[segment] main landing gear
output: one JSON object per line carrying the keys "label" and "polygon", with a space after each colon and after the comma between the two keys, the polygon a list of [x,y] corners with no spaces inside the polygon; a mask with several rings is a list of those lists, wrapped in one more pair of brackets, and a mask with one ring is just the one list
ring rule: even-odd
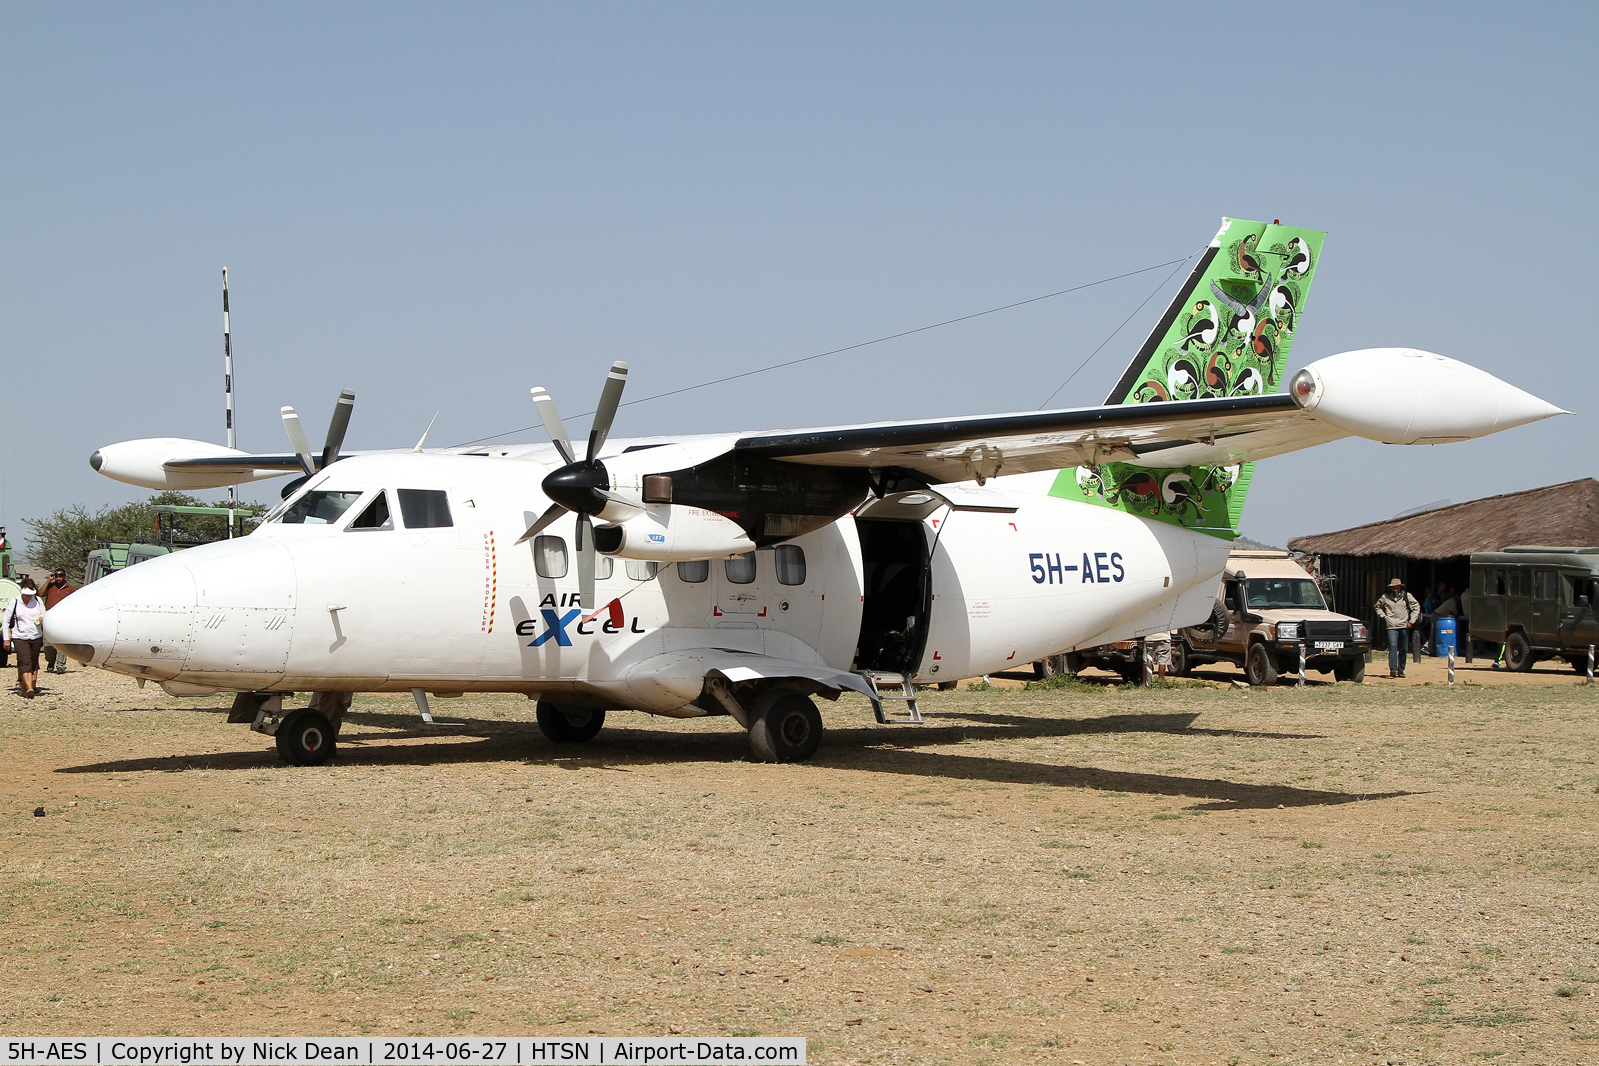
{"label": "main landing gear", "polygon": [[814,755],[820,745],[824,729],[820,713],[809,696],[791,688],[780,687],[770,689],[758,699],[750,715],[749,740],[752,753],[758,762],[793,762],[802,761]]}
{"label": "main landing gear", "polygon": [[540,699],[536,706],[536,718],[540,729],[551,742],[561,744],[586,742],[592,740],[604,726],[606,711],[564,707]]}
{"label": "main landing gear", "polygon": [[735,720],[748,729],[752,757],[758,762],[797,762],[810,758],[819,748],[824,730],[822,720],[814,702],[807,693],[788,685],[778,685],[766,689],[755,697],[753,705],[749,707],[735,695],[727,682],[718,676],[708,679],[706,693],[726,710]]}

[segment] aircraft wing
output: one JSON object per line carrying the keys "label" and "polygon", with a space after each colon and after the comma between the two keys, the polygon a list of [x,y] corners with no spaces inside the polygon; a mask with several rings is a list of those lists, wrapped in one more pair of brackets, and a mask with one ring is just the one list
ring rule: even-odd
{"label": "aircraft wing", "polygon": [[743,453],[808,465],[907,469],[939,481],[958,481],[1113,462],[1160,469],[1194,466],[1224,466],[1262,459],[1354,435],[1389,443],[1439,443],[1468,439],[1566,412],[1465,363],[1413,349],[1370,349],[1326,357],[1294,375],[1287,393],[1141,403],[912,422],[893,422],[770,433],[739,438],[734,448]]}
{"label": "aircraft wing", "polygon": [[741,452],[810,465],[909,469],[939,482],[1116,462],[1164,468],[1191,465],[1231,465],[1329,441],[1350,434],[1306,414],[1287,394],[1099,407],[815,429],[741,438],[735,446]]}

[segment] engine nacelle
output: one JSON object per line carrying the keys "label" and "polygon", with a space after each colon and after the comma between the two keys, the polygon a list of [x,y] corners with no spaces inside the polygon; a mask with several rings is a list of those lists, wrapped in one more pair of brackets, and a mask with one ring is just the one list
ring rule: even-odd
{"label": "engine nacelle", "polygon": [[102,447],[90,456],[90,466],[100,473],[121,482],[152,489],[207,489],[284,476],[284,470],[255,470],[192,468],[169,469],[164,464],[177,460],[203,458],[233,458],[248,459],[249,453],[202,441],[177,438],[148,438],[117,443]]}
{"label": "engine nacelle", "polygon": [[1339,353],[1311,363],[1292,378],[1287,391],[1298,405],[1341,430],[1369,439],[1392,444],[1436,444],[1475,438],[1566,412],[1477,368],[1438,354],[1407,348],[1376,348]]}
{"label": "engine nacelle", "polygon": [[664,562],[683,562],[727,557],[754,550],[756,546],[739,524],[718,513],[691,506],[670,504],[646,505],[644,512],[616,525],[595,527],[595,546],[600,553],[629,559]]}

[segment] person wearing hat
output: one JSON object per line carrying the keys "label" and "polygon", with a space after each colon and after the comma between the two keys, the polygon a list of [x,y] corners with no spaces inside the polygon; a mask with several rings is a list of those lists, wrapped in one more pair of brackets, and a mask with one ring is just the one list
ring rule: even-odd
{"label": "person wearing hat", "polygon": [[21,589],[0,618],[0,636],[6,648],[15,650],[17,655],[18,691],[25,698],[32,698],[37,695],[37,676],[39,651],[42,645],[42,621],[45,611],[44,602],[31,578],[25,578],[20,583]]}
{"label": "person wearing hat", "polygon": [[1415,597],[1405,591],[1402,580],[1394,577],[1389,583],[1387,592],[1377,600],[1374,606],[1374,612],[1387,628],[1390,672],[1388,676],[1403,678],[1408,642],[1408,632],[1422,616],[1421,608]]}
{"label": "person wearing hat", "polygon": [[[52,573],[42,592],[46,610],[53,609],[58,603],[76,590],[67,580],[66,573],[63,569],[56,569]],[[64,656],[59,656],[56,647],[47,643],[43,648],[46,673],[66,674]]]}

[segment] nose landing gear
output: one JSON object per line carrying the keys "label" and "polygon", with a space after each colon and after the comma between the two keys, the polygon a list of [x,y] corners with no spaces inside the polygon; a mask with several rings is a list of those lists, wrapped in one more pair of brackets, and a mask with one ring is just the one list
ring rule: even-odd
{"label": "nose landing gear", "polygon": [[292,712],[279,724],[275,737],[278,749],[283,758],[292,765],[303,766],[323,765],[335,755],[336,739],[334,727],[322,713],[310,708],[303,708]]}

